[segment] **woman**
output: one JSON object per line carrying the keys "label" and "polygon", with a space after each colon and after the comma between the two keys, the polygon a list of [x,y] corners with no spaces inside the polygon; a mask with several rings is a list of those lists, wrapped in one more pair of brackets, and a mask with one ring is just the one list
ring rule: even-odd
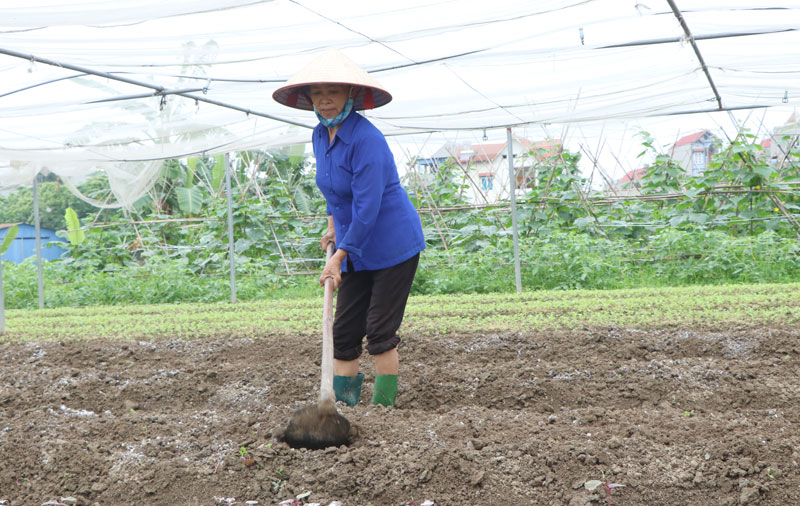
{"label": "woman", "polygon": [[319,121],[313,133],[313,147],[317,163],[316,182],[327,202],[328,227],[320,242],[324,252],[331,241],[336,247],[334,255],[327,261],[320,278],[321,286],[329,277],[338,291],[333,331],[334,345],[334,389],[338,400],[352,406],[359,402],[364,374],[359,372],[364,336],[368,353],[374,357],[376,374],[371,404],[395,405],[399,364],[397,331],[401,323],[421,251],[426,247],[419,217],[400,182],[392,154],[382,133],[356,110],[376,108],[387,103],[393,98],[377,81],[337,50],[331,48],[290,79],[272,95],[275,100],[287,106],[314,111]]}

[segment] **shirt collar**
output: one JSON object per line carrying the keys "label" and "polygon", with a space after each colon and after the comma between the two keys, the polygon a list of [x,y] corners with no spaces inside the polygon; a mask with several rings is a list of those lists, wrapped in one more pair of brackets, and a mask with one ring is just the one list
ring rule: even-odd
{"label": "shirt collar", "polygon": [[358,113],[354,110],[350,112],[350,113],[341,124],[337,131],[336,135],[340,140],[346,144],[350,144],[355,126],[358,120]]}
{"label": "shirt collar", "polygon": [[[358,113],[354,109],[341,124],[335,136],[342,142],[346,144],[350,144],[356,124],[358,123],[359,117]],[[314,134],[319,140],[324,145],[329,149],[336,143],[328,143],[328,129],[320,123],[318,123],[314,130]]]}

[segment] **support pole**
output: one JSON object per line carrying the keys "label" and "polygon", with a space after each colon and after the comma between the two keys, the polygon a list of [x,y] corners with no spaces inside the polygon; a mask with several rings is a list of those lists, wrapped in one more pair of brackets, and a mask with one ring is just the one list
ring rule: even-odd
{"label": "support pole", "polygon": [[235,260],[232,206],[232,197],[230,175],[230,160],[229,153],[226,153],[224,158],[225,170],[226,191],[227,195],[227,220],[230,266],[230,279],[231,303],[237,303],[236,286]]}
{"label": "support pole", "polygon": [[687,24],[682,14],[682,13],[673,0],[667,0],[674,14],[682,28],[686,37],[690,43],[704,73],[717,102],[719,111],[724,109],[724,108],[720,94],[713,80],[708,67],[700,51],[695,38]]}
{"label": "support pole", "polygon": [[516,199],[516,180],[513,156],[512,142],[513,140],[510,126],[507,130],[507,154],[509,170],[509,178],[510,198],[512,219],[513,239],[513,245],[515,272],[516,292],[520,294],[522,290],[521,283],[521,276],[519,252],[518,226],[517,222]]}
{"label": "support pole", "polygon": [[313,130],[312,126],[260,112],[210,99],[205,96],[205,88],[203,95],[198,95],[182,90],[168,90],[162,86],[129,78],[112,73],[103,72],[80,66],[36,56],[31,54],[23,53],[5,48],[0,48],[0,53],[17,58],[75,71],[84,74],[96,76],[154,90],[153,96],[164,96],[172,94],[193,100],[243,112],[249,115],[254,115],[306,128]]}
{"label": "support pole", "polygon": [[37,265],[38,289],[38,303],[39,309],[44,309],[43,279],[42,266],[41,243],[40,218],[39,208],[38,187],[39,173],[34,177],[33,186],[34,214],[35,234],[35,241]]}

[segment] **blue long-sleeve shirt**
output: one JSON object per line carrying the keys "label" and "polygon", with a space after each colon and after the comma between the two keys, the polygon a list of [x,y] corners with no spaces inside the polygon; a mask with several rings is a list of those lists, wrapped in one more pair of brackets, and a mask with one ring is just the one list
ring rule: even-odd
{"label": "blue long-sleeve shirt", "polygon": [[[328,214],[333,217],[337,248],[347,251],[355,271],[381,269],[399,264],[425,249],[425,242],[419,217],[405,190],[400,183],[394,159],[383,134],[365,118],[353,111],[341,124],[331,144],[327,129],[319,123],[313,133],[313,148],[317,163],[316,182],[326,200]],[[342,269],[347,270],[347,262],[343,262]]]}

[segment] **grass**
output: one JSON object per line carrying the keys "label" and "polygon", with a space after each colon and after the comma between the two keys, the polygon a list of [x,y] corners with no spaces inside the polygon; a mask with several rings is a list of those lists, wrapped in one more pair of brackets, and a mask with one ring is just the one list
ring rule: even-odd
{"label": "grass", "polygon": [[[411,296],[401,333],[445,334],[487,332],[530,332],[538,330],[566,330],[590,327],[607,327],[660,328],[681,326],[725,328],[735,326],[800,325],[800,283],[789,283],[610,290],[532,291],[520,293]],[[204,303],[70,307],[36,310],[6,310],[6,342],[49,340],[120,339],[144,340],[166,338],[254,338],[267,335],[312,336],[321,334],[322,292],[315,296],[280,298],[236,303]]]}
{"label": "grass", "polygon": [[[785,238],[768,231],[753,237],[731,237],[722,232],[666,230],[654,235],[648,243],[561,232],[554,232],[526,238],[520,248],[521,279],[524,290],[616,290],[656,287],[800,282],[800,243],[795,239]],[[194,274],[181,259],[151,260],[142,265],[135,263],[127,265],[107,264],[104,271],[69,261],[44,263],[44,305],[51,308],[69,306],[196,303],[227,302],[230,298],[229,275],[226,269]],[[430,247],[422,254],[412,289],[414,295],[510,293],[515,291],[512,241],[505,239],[475,250],[457,246],[446,251]],[[237,296],[240,301],[259,301],[271,299],[315,297],[319,290],[317,275],[284,276],[282,267],[275,271],[267,264],[244,262],[237,273]],[[32,257],[21,264],[4,263],[5,307],[17,309],[38,307],[36,266]],[[309,262],[309,270],[321,269],[321,262]]]}

